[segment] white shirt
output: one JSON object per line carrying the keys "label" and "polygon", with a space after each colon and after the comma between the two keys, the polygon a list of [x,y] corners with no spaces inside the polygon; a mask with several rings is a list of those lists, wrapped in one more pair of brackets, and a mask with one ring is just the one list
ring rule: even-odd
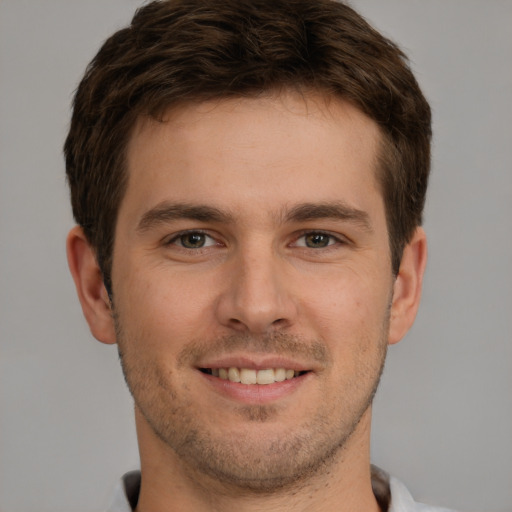
{"label": "white shirt", "polygon": [[[403,483],[396,479],[388,476],[385,472],[372,465],[372,480],[373,490],[381,506],[386,503],[390,503],[386,512],[455,512],[445,508],[441,508],[415,502],[411,495]],[[136,505],[140,488],[140,471],[133,471],[124,475],[116,490],[112,503],[107,512],[132,512]]]}

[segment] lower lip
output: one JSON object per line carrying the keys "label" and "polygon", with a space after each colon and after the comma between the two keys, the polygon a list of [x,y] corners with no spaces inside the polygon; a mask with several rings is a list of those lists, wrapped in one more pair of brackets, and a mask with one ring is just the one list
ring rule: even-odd
{"label": "lower lip", "polygon": [[271,384],[262,385],[256,384],[247,385],[233,382],[215,377],[211,375],[199,372],[213,388],[218,393],[228,398],[247,404],[264,404],[276,401],[285,397],[293,393],[311,377],[311,373],[309,372],[285,381]]}

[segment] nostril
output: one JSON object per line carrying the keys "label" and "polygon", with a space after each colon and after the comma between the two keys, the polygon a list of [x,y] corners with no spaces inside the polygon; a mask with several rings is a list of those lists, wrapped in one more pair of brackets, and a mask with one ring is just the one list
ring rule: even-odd
{"label": "nostril", "polygon": [[247,326],[244,323],[244,322],[236,318],[230,318],[227,324],[227,326],[234,330],[234,331],[241,332],[245,332],[249,330]]}

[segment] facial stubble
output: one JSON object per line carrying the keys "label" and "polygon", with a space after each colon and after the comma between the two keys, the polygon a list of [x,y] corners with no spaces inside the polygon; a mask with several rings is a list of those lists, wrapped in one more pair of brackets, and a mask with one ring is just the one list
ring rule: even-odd
{"label": "facial stubble", "polygon": [[[236,415],[242,419],[247,428],[219,435],[212,432],[197,413],[197,405],[187,397],[189,383],[185,382],[178,386],[173,378],[173,370],[141,356],[130,348],[140,346],[140,339],[128,338],[118,314],[114,314],[120,359],[124,376],[137,407],[157,438],[170,448],[183,465],[183,470],[191,475],[203,474],[228,487],[251,493],[269,493],[300,485],[311,476],[324,473],[329,465],[340,458],[365,413],[371,404],[380,380],[386,356],[389,314],[384,322],[376,353],[370,354],[364,349],[358,360],[357,379],[344,382],[336,404],[325,402],[310,415],[305,409],[304,421],[292,431],[275,429],[281,414],[287,414],[277,405],[245,405],[235,408]],[[321,363],[329,371],[331,356],[324,343],[304,340],[282,333],[257,338],[243,335],[228,336],[206,343],[198,341],[189,343],[178,356],[177,369],[190,365],[199,357],[239,349],[291,356],[299,354]],[[375,348],[375,341],[363,340],[362,346]],[[261,435],[254,436],[255,423],[261,426]],[[332,410],[340,410],[339,418],[333,417]]]}

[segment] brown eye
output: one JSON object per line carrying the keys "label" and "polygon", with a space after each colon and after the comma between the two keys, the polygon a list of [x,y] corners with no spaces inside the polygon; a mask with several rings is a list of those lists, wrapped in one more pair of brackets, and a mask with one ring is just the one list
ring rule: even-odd
{"label": "brown eye", "polygon": [[206,243],[206,235],[202,233],[197,232],[188,233],[184,234],[179,237],[179,242],[184,248],[191,249],[196,249],[204,247]]}

